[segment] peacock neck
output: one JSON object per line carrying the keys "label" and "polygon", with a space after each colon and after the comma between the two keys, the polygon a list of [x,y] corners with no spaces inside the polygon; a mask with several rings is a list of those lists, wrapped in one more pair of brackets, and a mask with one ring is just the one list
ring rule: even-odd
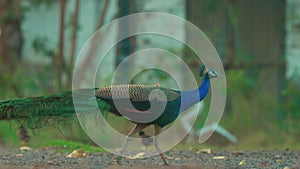
{"label": "peacock neck", "polygon": [[193,90],[187,91],[182,91],[181,94],[181,107],[180,112],[182,112],[189,108],[193,105],[199,102],[205,98],[208,92],[210,86],[210,82],[208,74],[203,77],[202,83],[199,87]]}

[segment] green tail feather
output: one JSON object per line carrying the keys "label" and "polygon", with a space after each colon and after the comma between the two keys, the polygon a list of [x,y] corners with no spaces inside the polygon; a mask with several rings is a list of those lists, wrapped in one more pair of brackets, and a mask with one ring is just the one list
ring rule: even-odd
{"label": "green tail feather", "polygon": [[95,89],[79,89],[81,90],[63,92],[58,94],[38,97],[27,98],[23,98],[11,100],[4,101],[0,102],[0,120],[10,121],[11,120],[15,120],[32,128],[39,128],[53,123],[57,123],[61,121],[66,122],[70,119],[74,119],[76,115],[74,107],[73,97],[77,98],[75,100],[77,107],[76,111],[84,114],[97,109],[100,108],[102,112],[108,112],[110,108],[109,105],[102,101],[98,101],[98,108],[93,104],[94,100],[94,93]]}

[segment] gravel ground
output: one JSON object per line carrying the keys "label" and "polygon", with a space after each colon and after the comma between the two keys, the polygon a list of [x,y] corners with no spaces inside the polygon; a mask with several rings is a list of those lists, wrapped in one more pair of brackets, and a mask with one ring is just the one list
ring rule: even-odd
{"label": "gravel ground", "polygon": [[218,151],[212,151],[209,155],[209,153],[196,150],[170,151],[165,154],[171,166],[163,166],[160,157],[156,157],[137,159],[133,160],[127,159],[122,162],[124,162],[123,166],[118,166],[115,160],[116,155],[108,153],[90,153],[88,156],[80,158],[67,158],[68,153],[58,153],[52,150],[48,150],[38,149],[26,151],[22,151],[18,149],[14,149],[0,148],[0,169],[22,169],[26,168],[35,169],[45,168],[56,169],[82,168],[93,169],[100,169],[104,168],[115,169],[122,169],[126,168],[135,169],[146,168],[185,169],[213,168],[230,169],[270,168],[275,169],[300,169],[300,151],[294,151],[290,150],[282,151],[244,151],[240,152]]}

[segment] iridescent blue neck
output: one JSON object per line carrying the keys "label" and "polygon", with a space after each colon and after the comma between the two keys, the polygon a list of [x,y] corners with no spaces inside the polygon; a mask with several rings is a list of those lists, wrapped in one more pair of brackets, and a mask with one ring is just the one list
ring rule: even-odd
{"label": "iridescent blue neck", "polygon": [[199,102],[205,98],[209,90],[210,86],[210,81],[208,75],[205,75],[203,78],[201,86],[200,86],[196,89],[188,91],[181,91],[181,107],[180,112],[182,112],[184,111],[193,105]]}

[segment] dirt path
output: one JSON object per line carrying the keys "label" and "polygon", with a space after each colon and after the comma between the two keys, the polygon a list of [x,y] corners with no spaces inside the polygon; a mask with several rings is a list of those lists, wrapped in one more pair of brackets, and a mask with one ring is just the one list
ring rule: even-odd
{"label": "dirt path", "polygon": [[115,160],[116,156],[109,153],[91,153],[88,157],[82,158],[68,158],[66,157],[68,153],[56,153],[51,150],[45,150],[37,149],[39,150],[22,151],[15,149],[8,149],[0,148],[0,169],[4,169],[34,168],[32,169],[49,168],[62,169],[77,168],[98,169],[105,168],[117,169],[126,168],[155,168],[178,169],[220,168],[229,169],[259,168],[300,169],[300,151],[250,151],[236,152],[234,153],[226,151],[214,151],[210,154],[205,153],[195,150],[173,151],[165,153],[171,166],[164,167],[160,158],[159,157],[145,158],[134,160],[125,159],[123,167],[118,166]]}

